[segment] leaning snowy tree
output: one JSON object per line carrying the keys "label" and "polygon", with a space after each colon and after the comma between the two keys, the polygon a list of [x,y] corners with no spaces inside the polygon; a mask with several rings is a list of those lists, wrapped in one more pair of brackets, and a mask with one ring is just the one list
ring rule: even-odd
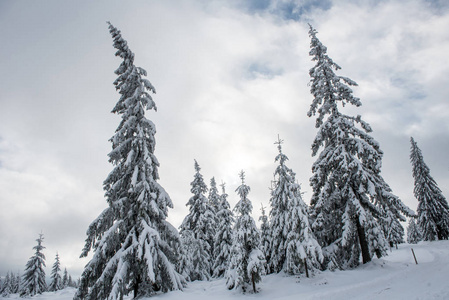
{"label": "leaning snowy tree", "polygon": [[45,265],[45,256],[42,251],[46,248],[42,244],[44,238],[42,232],[37,240],[37,245],[32,248],[35,249],[35,253],[29,260],[26,265],[25,273],[22,275],[21,292],[20,291],[21,296],[33,296],[39,294],[41,294],[47,290],[47,287],[45,279],[45,273],[44,269]]}
{"label": "leaning snowy tree", "polygon": [[214,277],[222,277],[229,265],[231,249],[233,240],[233,227],[234,219],[232,211],[230,210],[230,206],[227,200],[228,195],[225,190],[225,185],[224,183],[221,185],[222,189],[222,193],[220,196],[220,200],[216,216],[217,216],[217,229],[215,237],[214,246],[214,253],[213,274]]}
{"label": "leaning snowy tree", "polygon": [[311,49],[309,53],[316,65],[309,70],[311,91],[314,98],[308,113],[309,118],[317,114],[316,125],[318,132],[312,144],[312,155],[316,156],[321,148],[320,155],[312,167],[313,174],[310,180],[313,191],[311,200],[313,229],[323,249],[327,267],[331,269],[338,268],[343,269],[358,266],[360,253],[364,263],[370,261],[373,255],[381,256],[386,253],[386,241],[380,225],[382,210],[391,211],[391,215],[405,222],[404,215],[410,216],[414,213],[395,196],[380,174],[383,153],[378,144],[369,134],[373,129],[359,117],[347,116],[339,111],[339,105],[351,104],[357,107],[361,105],[360,99],[353,96],[353,92],[350,86],[357,86],[356,82],[346,77],[339,76],[334,73],[341,68],[327,55],[327,49],[316,36],[317,32],[310,24],[309,35],[311,39]]}
{"label": "leaning snowy tree", "polygon": [[430,168],[425,164],[422,153],[413,138],[411,138],[411,152],[410,157],[413,169],[414,185],[414,193],[415,197],[418,201],[418,206],[417,211],[418,219],[417,223],[421,230],[423,236],[423,240],[427,241],[440,240],[447,240],[449,237],[449,207],[447,202],[437,184],[430,174]]}
{"label": "leaning snowy tree", "polygon": [[64,288],[63,282],[60,273],[61,270],[60,265],[60,261],[58,253],[57,252],[55,259],[55,261],[52,268],[51,277],[51,282],[48,288],[48,290],[52,292],[60,290]]}
{"label": "leaning snowy tree", "polygon": [[108,206],[88,228],[86,242],[81,257],[86,257],[92,249],[93,256],[83,271],[75,299],[120,299],[132,291],[134,298],[151,295],[156,292],[182,289],[185,283],[184,279],[175,269],[177,258],[176,250],[179,246],[179,236],[176,229],[166,220],[168,209],[173,207],[172,201],[162,186],[157,182],[159,178],[158,171],[159,163],[154,154],[155,148],[155,125],[145,117],[145,110],[157,109],[149,92],[156,92],[150,81],[144,78],[147,74],[145,70],[134,65],[134,54],[130,49],[118,30],[109,23],[109,29],[113,39],[113,45],[117,50],[116,55],[124,60],[115,72],[119,77],[113,82],[121,97],[111,112],[120,115],[122,119],[114,135],[110,140],[112,144],[112,150],[109,154],[109,161],[115,166],[103,184]]}
{"label": "leaning snowy tree", "polygon": [[261,276],[265,274],[265,261],[263,253],[259,248],[260,242],[260,236],[254,220],[250,215],[252,210],[252,205],[247,196],[251,188],[245,184],[245,174],[241,170],[240,175],[242,183],[236,190],[240,197],[240,201],[236,205],[234,209],[237,214],[236,219],[236,223],[234,227],[234,235],[229,266],[225,276],[228,289],[240,288],[244,292],[248,290],[248,285],[252,284],[253,292],[256,293],[256,284],[261,280]]}
{"label": "leaning snowy tree", "polygon": [[300,186],[295,181],[295,173],[289,168],[285,164],[288,158],[282,151],[282,141],[279,137],[277,143],[279,153],[274,160],[279,163],[274,174],[275,179],[270,201],[271,209],[270,213],[271,227],[270,262],[269,269],[274,272],[278,272],[283,271],[289,274],[297,274],[308,269],[319,269],[323,260],[323,256],[321,248],[312,232],[309,222],[308,208],[302,199],[300,191]]}

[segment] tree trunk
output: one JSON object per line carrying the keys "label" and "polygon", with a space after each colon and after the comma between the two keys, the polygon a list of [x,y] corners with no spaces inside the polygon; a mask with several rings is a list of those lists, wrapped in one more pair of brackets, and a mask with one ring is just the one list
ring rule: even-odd
{"label": "tree trunk", "polygon": [[134,295],[133,299],[136,299],[138,295],[139,287],[139,285],[141,281],[140,276],[137,276],[136,281],[133,288],[133,297]]}
{"label": "tree trunk", "polygon": [[365,232],[364,228],[361,226],[360,222],[357,217],[356,221],[358,236],[361,249],[362,253],[363,264],[364,264],[371,261],[371,257],[370,257],[368,244],[366,239]]}
{"label": "tree trunk", "polygon": [[256,287],[254,277],[254,272],[250,273],[252,274],[252,279],[251,277],[252,281],[253,289],[254,293],[256,293]]}

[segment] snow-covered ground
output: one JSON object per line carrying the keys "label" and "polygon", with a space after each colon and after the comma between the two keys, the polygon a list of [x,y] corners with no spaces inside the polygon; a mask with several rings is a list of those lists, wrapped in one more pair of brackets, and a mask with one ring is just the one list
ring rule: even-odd
{"label": "snow-covered ground", "polygon": [[[256,294],[242,294],[236,291],[227,290],[223,279],[206,282],[191,282],[183,292],[179,291],[154,296],[150,299],[177,300],[191,300],[254,299],[275,299],[282,300],[315,299],[415,299],[449,299],[449,241],[440,241],[438,242],[422,242],[417,245],[399,244],[399,250],[393,249],[386,258],[375,259],[370,263],[349,271],[322,272],[311,278],[296,278],[279,274],[266,276],[259,285],[260,292]],[[67,300],[72,299],[75,289],[66,289],[55,293],[47,293],[33,297],[33,299],[50,300]],[[419,264],[415,264],[410,248],[413,248]],[[19,298],[16,294],[9,298]]]}

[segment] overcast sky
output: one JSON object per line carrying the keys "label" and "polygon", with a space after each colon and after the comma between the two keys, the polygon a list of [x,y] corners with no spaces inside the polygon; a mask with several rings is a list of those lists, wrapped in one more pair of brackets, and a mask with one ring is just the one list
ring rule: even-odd
{"label": "overcast sky", "polygon": [[275,167],[277,134],[284,140],[284,152],[290,159],[287,165],[295,171],[304,192],[304,200],[309,203],[311,167],[316,158],[311,157],[311,143],[316,133],[315,120],[306,116],[311,100],[308,71],[313,65],[308,54],[310,44],[307,22],[313,24],[330,57],[343,68],[337,74],[351,78],[360,85],[354,88],[354,95],[361,98],[362,108],[344,108],[347,114],[360,114],[373,128],[372,136],[379,142],[384,153],[382,174],[393,190],[411,209],[416,210],[409,156],[411,135],[415,138],[434,177],[445,195],[449,197],[449,29],[449,5],[447,1],[404,0],[298,1],[236,1],[6,1],[0,3],[0,277],[9,270],[22,272],[40,231],[44,232],[48,275],[58,251],[63,265],[77,278],[88,260],[79,258],[88,226],[107,205],[101,184],[112,169],[107,156],[112,147],[109,141],[121,119],[110,112],[120,97],[112,84],[116,77],[113,72],[121,62],[115,54],[106,21],[119,28],[136,56],[135,64],[145,69],[157,92],[154,98],[159,111],[146,114],[156,125],[156,155],[160,162],[160,182],[170,195],[175,207],[169,211],[169,221],[178,228],[188,211],[186,206],[194,173],[194,158],[199,162],[207,184],[214,175],[218,183],[225,181],[231,206],[239,200],[235,190],[239,182],[238,172],[245,169],[256,220],[260,214],[260,205],[269,206],[269,188]]}

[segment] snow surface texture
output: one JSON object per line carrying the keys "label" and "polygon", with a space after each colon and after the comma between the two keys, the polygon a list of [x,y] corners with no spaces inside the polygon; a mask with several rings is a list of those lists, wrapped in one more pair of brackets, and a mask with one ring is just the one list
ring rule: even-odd
{"label": "snow surface texture", "polygon": [[[269,299],[289,300],[306,299],[332,299],[336,300],[363,299],[449,299],[449,241],[437,241],[435,242],[421,242],[417,245],[401,244],[398,250],[394,249],[388,251],[389,255],[380,259],[374,258],[372,262],[352,270],[330,272],[332,271],[327,271],[316,274],[313,278],[298,277],[275,274],[263,277],[258,286],[259,294],[241,294],[240,292],[227,290],[224,279],[191,282],[184,291],[175,291],[145,299],[182,300],[258,299],[262,300]],[[49,292],[34,297],[31,299],[50,300],[72,300],[75,291],[72,287],[55,293]],[[413,248],[418,261],[416,266],[410,248]],[[19,299],[18,294],[10,295],[9,299]],[[129,296],[124,299],[131,299]]]}

